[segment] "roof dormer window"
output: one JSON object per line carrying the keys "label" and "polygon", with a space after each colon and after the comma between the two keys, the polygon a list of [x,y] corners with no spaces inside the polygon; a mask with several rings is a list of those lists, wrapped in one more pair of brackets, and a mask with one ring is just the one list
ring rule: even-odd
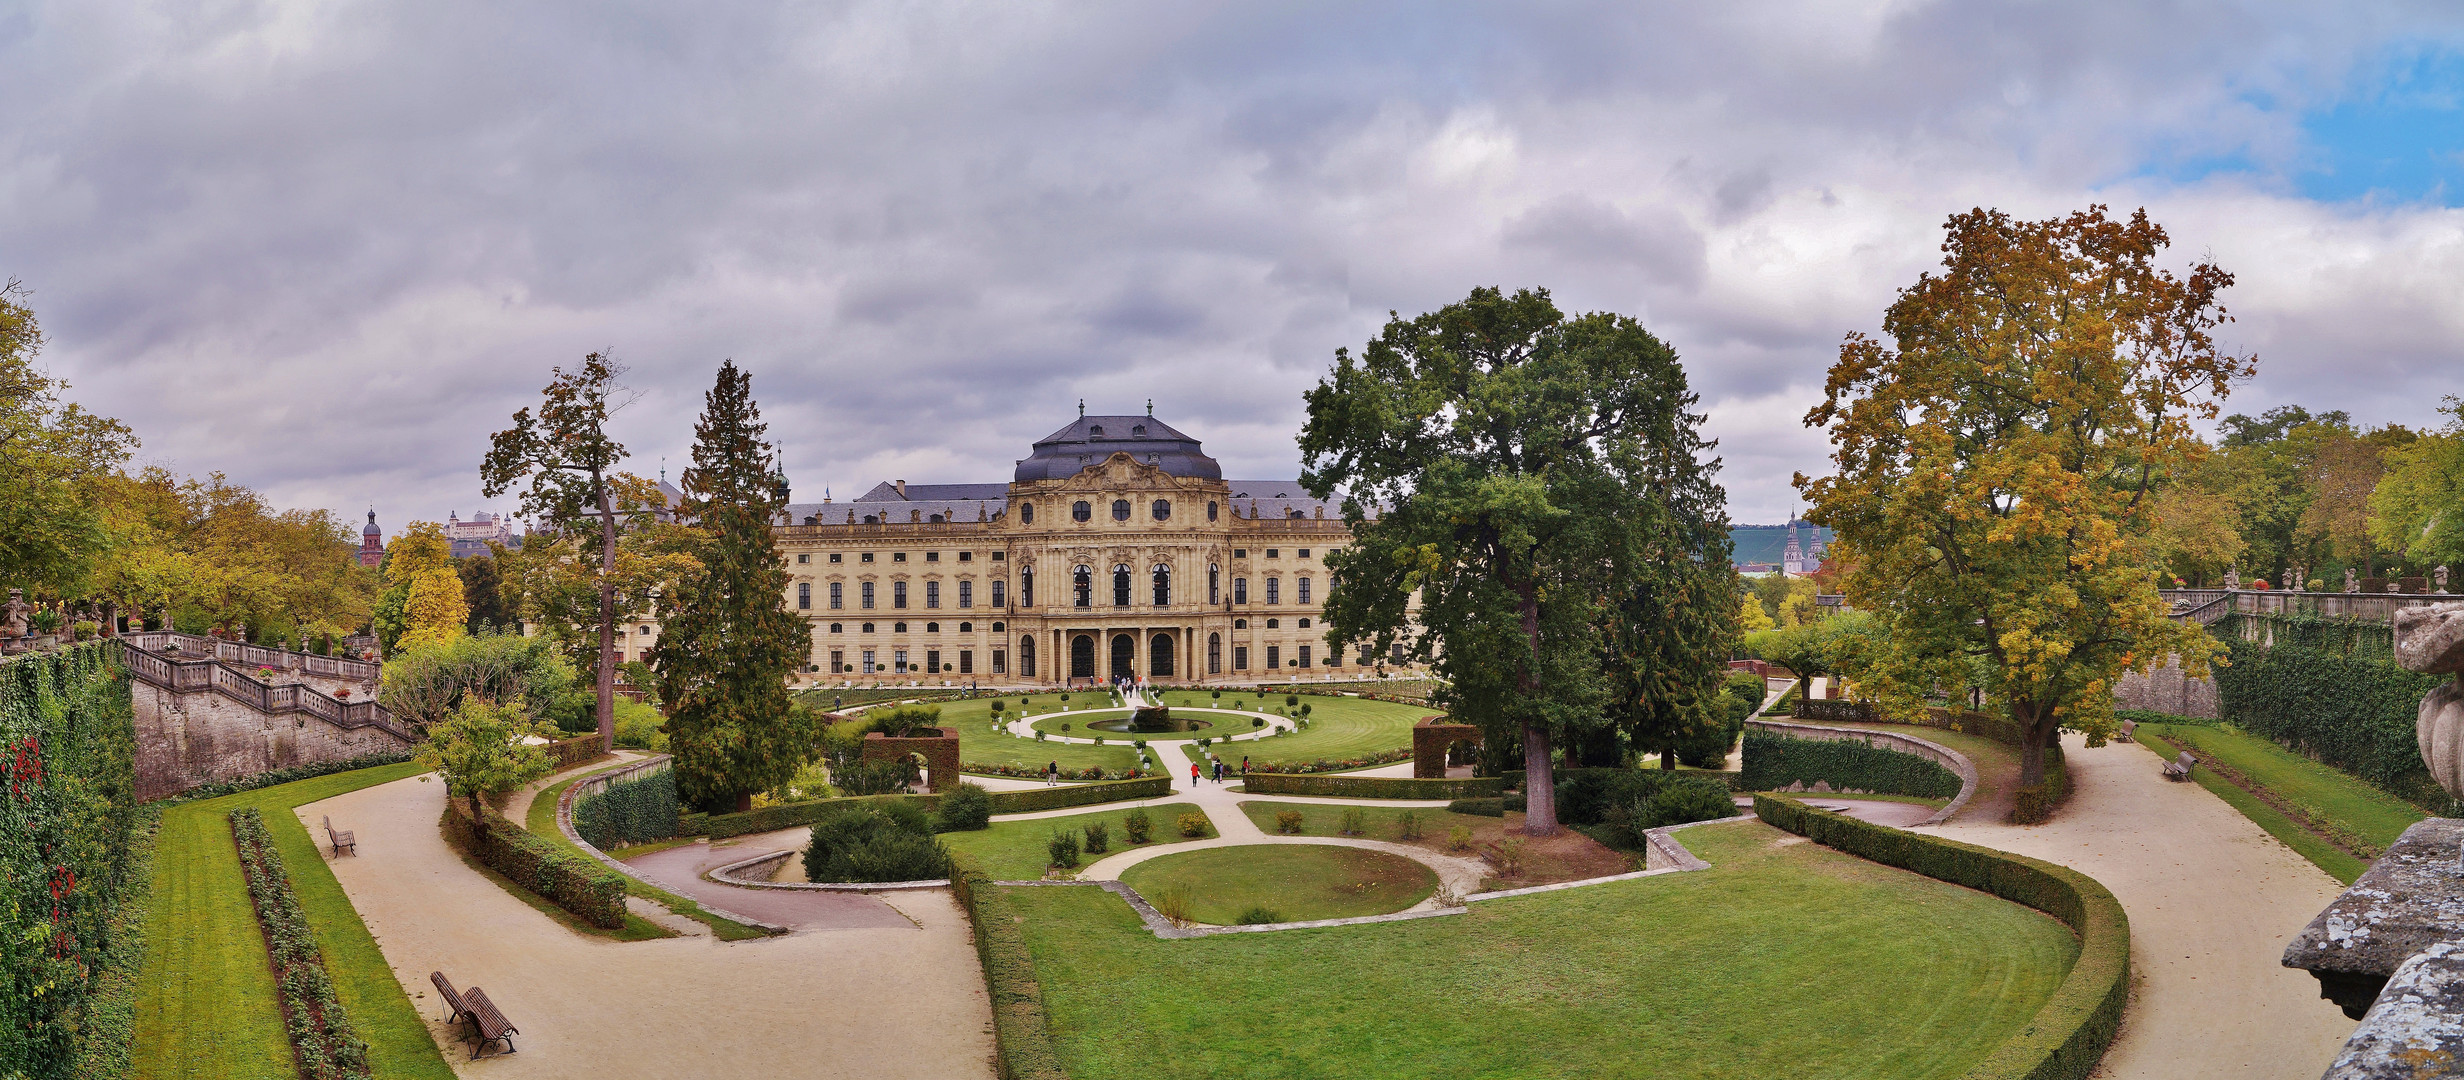
{"label": "roof dormer window", "polygon": [[1137,425],[1132,428],[1131,434],[1135,438],[1143,438],[1147,436],[1147,428],[1143,425]]}
{"label": "roof dormer window", "polygon": [[1090,439],[1101,438],[1104,434],[1104,429],[1100,425],[1090,426],[1089,433]]}

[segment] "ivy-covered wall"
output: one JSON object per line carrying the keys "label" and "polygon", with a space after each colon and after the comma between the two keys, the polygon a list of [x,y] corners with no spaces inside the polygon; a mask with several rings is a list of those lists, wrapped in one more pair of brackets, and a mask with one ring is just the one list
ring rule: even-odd
{"label": "ivy-covered wall", "polygon": [[124,951],[113,949],[120,906],[145,889],[133,857],[132,829],[140,818],[134,787],[132,709],[129,682],[116,662],[117,642],[104,641],[0,662],[0,1076],[22,1074],[32,1080],[75,1077],[85,1043],[129,1037],[90,1015],[96,988]]}
{"label": "ivy-covered wall", "polygon": [[2430,780],[2419,754],[2415,728],[2421,697],[2448,676],[2422,675],[2404,670],[2392,661],[2390,632],[2385,626],[2305,616],[2272,617],[2253,627],[2219,624],[2217,635],[2227,647],[2229,664],[2214,671],[2225,722],[2273,739],[2440,813],[2450,809],[2446,795]]}

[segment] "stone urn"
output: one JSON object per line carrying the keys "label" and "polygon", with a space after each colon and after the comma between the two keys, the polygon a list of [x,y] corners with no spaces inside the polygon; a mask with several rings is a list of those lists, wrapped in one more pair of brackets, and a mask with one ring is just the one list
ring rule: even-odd
{"label": "stone urn", "polygon": [[2427,693],[2420,704],[2416,728],[2419,750],[2429,773],[2450,795],[2464,800],[2464,680],[2464,618],[2464,600],[2403,609],[2394,615],[2395,659],[2400,666],[2416,672],[2456,676]]}

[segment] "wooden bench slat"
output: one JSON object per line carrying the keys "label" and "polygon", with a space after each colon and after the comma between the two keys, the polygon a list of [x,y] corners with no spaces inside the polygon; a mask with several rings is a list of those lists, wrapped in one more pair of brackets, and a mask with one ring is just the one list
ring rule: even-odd
{"label": "wooden bench slat", "polygon": [[475,1061],[490,1044],[502,1043],[505,1053],[516,1052],[510,1037],[519,1031],[509,1022],[480,988],[473,985],[464,995],[478,1040],[474,1046],[473,1057]]}
{"label": "wooden bench slat", "polygon": [[431,982],[438,990],[441,998],[450,1011],[445,1022],[451,1025],[466,1019],[469,1011],[463,1001],[462,997],[440,971],[432,971],[430,975]]}

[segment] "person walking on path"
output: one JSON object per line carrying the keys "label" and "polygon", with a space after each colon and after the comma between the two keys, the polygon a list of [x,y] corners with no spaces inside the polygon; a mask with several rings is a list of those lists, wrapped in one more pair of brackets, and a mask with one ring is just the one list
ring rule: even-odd
{"label": "person walking on path", "polygon": [[1199,764],[1193,759],[1190,764],[1190,769],[1192,780],[1192,786],[1194,790],[1201,783],[1202,777]]}
{"label": "person walking on path", "polygon": [[1216,783],[1221,784],[1224,777],[1224,764],[1220,758],[1216,758],[1213,762],[1213,778]]}
{"label": "person walking on path", "polygon": [[1057,760],[1048,763],[1047,772],[1047,782],[1048,786],[1054,786],[1057,784],[1058,768]]}
{"label": "person walking on path", "polygon": [[1250,758],[1245,754],[1240,767],[1242,777],[1245,783],[1246,778],[1249,773],[1250,763]]}

